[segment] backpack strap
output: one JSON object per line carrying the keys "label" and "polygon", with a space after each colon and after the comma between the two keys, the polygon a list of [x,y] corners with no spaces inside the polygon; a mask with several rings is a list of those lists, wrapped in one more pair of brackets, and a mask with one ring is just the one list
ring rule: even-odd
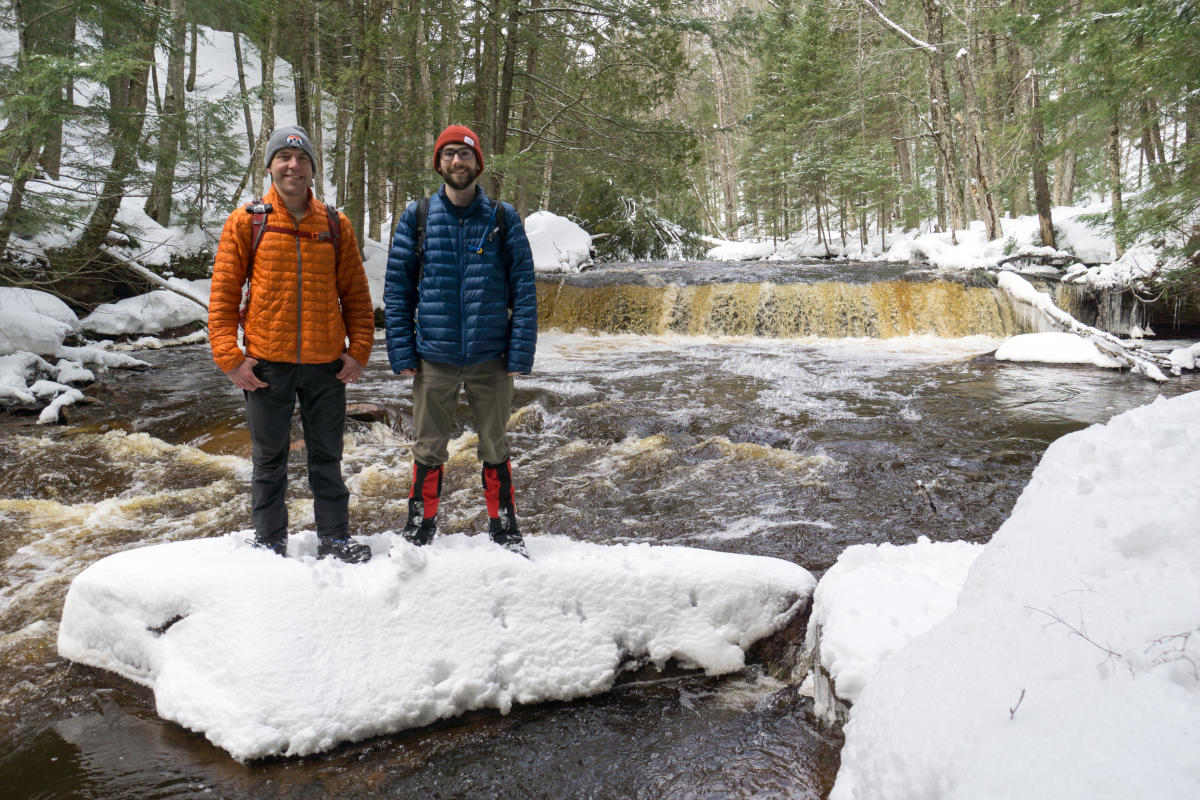
{"label": "backpack strap", "polygon": [[424,260],[424,252],[426,240],[426,227],[430,202],[429,197],[422,197],[417,200],[416,210],[414,255],[418,264],[418,272],[416,285],[419,286],[423,273]]}

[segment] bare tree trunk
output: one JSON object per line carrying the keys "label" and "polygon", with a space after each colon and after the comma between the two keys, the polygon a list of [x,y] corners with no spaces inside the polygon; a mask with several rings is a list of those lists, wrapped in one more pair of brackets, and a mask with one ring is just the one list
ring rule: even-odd
{"label": "bare tree trunk", "polygon": [[[479,22],[481,31],[476,60],[477,64],[473,119],[474,129],[483,142],[493,142],[495,133],[495,114],[500,65],[500,0],[480,0],[481,18]],[[489,194],[495,194],[497,183],[495,173],[485,172],[482,183]]]}
{"label": "bare tree trunk", "polygon": [[190,39],[188,72],[185,87],[186,92],[190,93],[195,91],[196,87],[197,73],[198,28],[197,24],[193,23],[190,26]]}
{"label": "bare tree trunk", "polygon": [[[37,38],[46,40],[33,43],[33,50],[62,56],[69,53],[76,36],[76,15],[72,7],[61,7],[53,6],[53,13],[41,13],[36,27],[42,32]],[[51,179],[58,180],[61,176],[63,144],[63,121],[60,115],[52,113],[41,143],[41,154],[37,162]],[[71,80],[67,78],[57,99],[63,105],[55,104],[56,108],[73,106],[73,88]]]}
{"label": "bare tree trunk", "polygon": [[367,234],[366,224],[367,210],[367,182],[368,176],[367,151],[375,136],[375,129],[380,123],[372,102],[373,88],[378,82],[379,37],[372,28],[382,17],[384,0],[370,0],[360,9],[357,24],[359,56],[354,85],[352,106],[353,114],[347,159],[345,212],[354,228],[360,249]]}
{"label": "bare tree trunk", "polygon": [[726,233],[719,228],[714,232],[725,238],[737,235],[736,180],[733,165],[735,156],[733,142],[726,128],[733,123],[730,107],[730,97],[729,78],[720,49],[714,46],[713,51],[717,71],[714,76],[717,105],[717,120],[718,128],[715,135],[719,168],[719,178],[722,190],[724,225]]}
{"label": "bare tree trunk", "polygon": [[313,77],[312,87],[311,115],[313,124],[309,132],[316,158],[314,169],[314,193],[318,199],[324,200],[324,173],[323,118],[321,41],[320,33],[321,27],[320,6],[314,7],[313,28],[311,35],[311,46],[307,49],[310,62],[310,73]]}
{"label": "bare tree trunk", "polygon": [[965,227],[966,219],[962,193],[964,184],[960,172],[954,139],[949,91],[944,62],[940,49],[944,41],[944,31],[941,4],[936,0],[921,0],[929,35],[932,39],[933,51],[926,50],[935,132],[935,139],[944,168],[943,172],[949,209],[949,219],[952,241],[956,242],[956,230]]}
{"label": "bare tree trunk", "polygon": [[[0,218],[0,255],[4,255],[16,223],[22,212],[28,179],[34,175],[40,152],[39,139],[43,134],[45,125],[39,124],[32,113],[18,111],[7,122],[0,140],[0,170],[10,176],[11,186],[7,204]],[[18,38],[17,61],[18,75],[26,68],[36,49],[37,38],[30,22],[31,16],[35,13],[24,0],[14,0],[14,13],[16,18]]]}
{"label": "bare tree trunk", "polygon": [[1073,148],[1064,146],[1064,143],[1074,140],[1077,127],[1076,121],[1071,118],[1058,134],[1059,153],[1054,163],[1053,204],[1057,206],[1069,206],[1073,204],[1077,156]]}
{"label": "bare tree trunk", "polygon": [[242,100],[242,105],[249,151],[253,151],[255,144],[255,136],[252,117],[246,83],[244,65],[239,33],[234,31],[232,35],[234,48],[236,67]]}
{"label": "bare tree trunk", "polygon": [[1107,131],[1107,161],[1109,185],[1111,195],[1112,213],[1114,228],[1116,253],[1118,257],[1124,254],[1125,249],[1124,234],[1122,227],[1123,219],[1123,203],[1121,181],[1121,149],[1119,111],[1113,109]]}
{"label": "bare tree trunk", "polygon": [[99,199],[79,239],[71,249],[67,260],[75,265],[85,265],[94,259],[108,234],[125,193],[126,181],[138,166],[137,148],[143,127],[147,100],[148,79],[158,19],[149,14],[149,32],[125,21],[119,24],[107,18],[102,26],[102,43],[114,49],[129,43],[136,37],[139,42],[133,67],[125,74],[110,78],[107,84],[110,100],[108,112],[110,140],[113,148],[113,160]]}
{"label": "bare tree trunk", "polygon": [[[547,150],[543,166],[542,181],[542,191],[539,203],[539,210],[548,210],[550,205],[551,188],[552,184],[555,152],[552,145]],[[552,136],[552,127],[547,133],[548,136]]]}
{"label": "bare tree trunk", "polygon": [[[496,103],[496,111],[492,136],[492,155],[502,155],[506,153],[509,125],[511,114],[517,43],[517,33],[520,20],[520,0],[509,0],[507,27],[505,38],[503,62],[500,73],[499,92]],[[490,196],[500,198],[504,176],[498,171],[494,171]]]}
{"label": "bare tree trunk", "polygon": [[970,190],[978,211],[985,224],[988,240],[999,239],[1002,235],[995,195],[996,179],[992,156],[982,124],[975,84],[974,69],[970,52],[964,48],[955,59],[956,68],[964,96],[965,114],[960,118],[964,125],[972,177]]}
{"label": "bare tree trunk", "polygon": [[[525,62],[525,82],[522,89],[519,153],[529,152],[533,139],[533,129],[536,110],[532,88],[533,78],[539,74],[538,58],[540,37],[534,34],[529,40]],[[519,214],[523,217],[528,216],[532,193],[527,181],[522,180],[516,188],[514,202]],[[541,6],[541,0],[531,0],[531,10],[536,14]]]}
{"label": "bare tree trunk", "polygon": [[[275,90],[275,63],[277,51],[278,27],[273,12],[268,19],[265,49],[262,54],[261,77],[261,125],[257,141],[251,156],[250,167],[252,193],[255,198],[263,196],[264,174],[263,160],[266,156],[265,149],[271,133],[275,128],[274,112]],[[271,3],[271,11],[278,7]]]}
{"label": "bare tree trunk", "polygon": [[1032,64],[1032,55],[1027,53],[1029,87],[1030,153],[1032,178],[1042,246],[1056,247],[1056,240],[1053,226],[1050,193],[1047,174],[1047,166],[1044,150],[1044,127],[1040,113],[1040,99],[1039,76]]}
{"label": "bare tree trunk", "polygon": [[910,201],[909,197],[914,187],[914,179],[910,147],[907,139],[898,137],[893,141],[900,181],[902,189],[900,203],[904,230],[911,230],[919,224],[919,218],[916,207]]}
{"label": "bare tree trunk", "polygon": [[186,0],[170,0],[171,17],[169,37],[170,49],[168,56],[167,83],[159,129],[159,143],[155,174],[145,206],[145,213],[165,228],[170,224],[173,202],[175,170],[178,159],[180,143],[186,129],[185,85],[186,47]]}
{"label": "bare tree trunk", "polygon": [[316,9],[308,0],[300,0],[293,5],[295,13],[296,33],[299,37],[298,50],[292,68],[292,76],[296,122],[312,135],[311,89],[312,79],[310,68],[310,59],[311,44],[315,30],[313,20]]}

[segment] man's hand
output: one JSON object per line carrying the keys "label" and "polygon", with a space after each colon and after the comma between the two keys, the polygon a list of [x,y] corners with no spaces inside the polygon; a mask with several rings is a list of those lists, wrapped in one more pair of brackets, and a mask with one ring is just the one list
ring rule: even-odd
{"label": "man's hand", "polygon": [[417,369],[405,369],[407,370],[402,370],[397,374],[401,376],[407,376],[411,377],[417,375]]}
{"label": "man's hand", "polygon": [[235,386],[246,391],[254,391],[261,388],[266,388],[268,384],[259,379],[253,372],[253,367],[259,363],[257,359],[246,357],[238,366],[225,372]]}
{"label": "man's hand", "polygon": [[347,353],[343,353],[342,358],[342,369],[337,373],[336,377],[344,383],[348,384],[357,380],[363,372],[363,366]]}

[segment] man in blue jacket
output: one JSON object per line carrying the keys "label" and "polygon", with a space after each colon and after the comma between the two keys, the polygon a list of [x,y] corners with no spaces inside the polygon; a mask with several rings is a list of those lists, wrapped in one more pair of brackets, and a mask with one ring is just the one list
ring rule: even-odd
{"label": "man in blue jacket", "polygon": [[[527,556],[516,518],[507,425],[511,409],[515,375],[532,372],[537,332],[537,306],[532,253],[520,218],[513,207],[490,199],[476,182],[485,165],[478,137],[465,126],[451,125],[438,137],[433,157],[434,168],[445,182],[423,212],[420,202],[410,203],[398,222],[389,253],[385,280],[386,342],[391,367],[395,374],[413,376],[414,434],[413,473],[404,538],[417,545],[427,545],[435,535],[443,475],[460,387],[464,387],[478,433],[478,454],[483,463],[482,480],[492,541]],[[422,236],[418,228],[420,216],[425,216]]]}

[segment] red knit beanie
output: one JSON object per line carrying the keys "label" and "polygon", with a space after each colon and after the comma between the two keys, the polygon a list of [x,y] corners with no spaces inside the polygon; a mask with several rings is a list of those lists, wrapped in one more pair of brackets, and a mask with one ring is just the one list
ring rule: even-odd
{"label": "red knit beanie", "polygon": [[450,125],[440,134],[436,142],[433,158],[435,172],[441,174],[439,167],[440,154],[443,147],[448,144],[460,143],[469,146],[474,152],[479,171],[482,172],[484,167],[484,159],[479,143],[479,137],[467,127],[459,125]]}

